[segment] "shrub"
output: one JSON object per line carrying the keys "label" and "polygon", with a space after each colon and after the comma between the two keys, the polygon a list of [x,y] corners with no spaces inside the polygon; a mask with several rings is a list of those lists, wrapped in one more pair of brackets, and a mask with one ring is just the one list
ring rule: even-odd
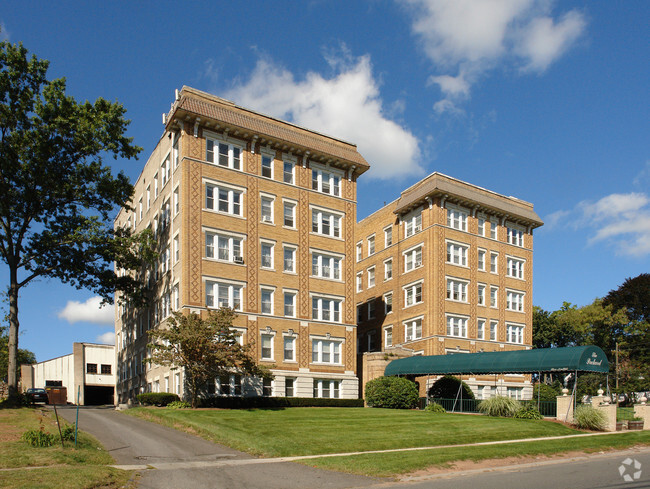
{"label": "shrub", "polygon": [[533,399],[536,400],[538,399],[543,402],[555,402],[557,397],[557,396],[561,395],[561,384],[555,383],[551,385],[545,384],[536,384],[533,389]]}
{"label": "shrub", "polygon": [[574,416],[574,422],[577,427],[581,429],[586,429],[598,431],[604,431],[607,426],[607,421],[605,413],[601,410],[599,410],[591,406],[581,405],[577,407]]}
{"label": "shrub", "polygon": [[538,420],[543,419],[543,416],[535,405],[531,403],[526,403],[514,414],[513,418],[526,419],[533,419]]}
{"label": "shrub", "polygon": [[253,409],[297,407],[363,407],[364,403],[363,399],[348,399],[314,398],[281,397],[207,397],[199,400],[199,407],[210,407],[226,409]]}
{"label": "shrub", "polygon": [[143,405],[166,406],[170,403],[176,401],[180,401],[179,396],[175,394],[163,392],[161,393],[147,393],[139,394],[136,396],[139,403]]}
{"label": "shrub", "polygon": [[469,386],[456,377],[452,376],[444,376],[432,385],[428,392],[428,397],[436,399],[457,399],[459,389],[459,385],[462,385],[462,399],[475,399],[474,394]]}
{"label": "shrub", "polygon": [[478,406],[478,411],[489,416],[498,417],[513,417],[515,413],[519,410],[521,406],[519,402],[511,398],[503,396],[497,396],[481,401]]}
{"label": "shrub", "polygon": [[75,439],[75,424],[73,423],[72,425],[68,425],[64,426],[61,430],[61,434],[62,438],[66,441],[74,441]]}
{"label": "shrub", "polygon": [[428,412],[437,413],[446,413],[446,410],[439,404],[434,402],[430,402],[425,408],[424,410]]}
{"label": "shrub", "polygon": [[48,447],[53,445],[55,441],[55,437],[54,435],[44,431],[42,425],[40,429],[34,429],[26,431],[22,436],[22,439],[28,443],[33,447]]}
{"label": "shrub", "polygon": [[371,407],[401,409],[410,409],[414,408],[418,405],[419,397],[417,387],[415,383],[407,379],[399,377],[380,377],[367,383],[365,389],[365,397],[367,404]]}
{"label": "shrub", "polygon": [[165,406],[169,409],[184,409],[191,408],[191,404],[187,402],[183,401],[173,401]]}

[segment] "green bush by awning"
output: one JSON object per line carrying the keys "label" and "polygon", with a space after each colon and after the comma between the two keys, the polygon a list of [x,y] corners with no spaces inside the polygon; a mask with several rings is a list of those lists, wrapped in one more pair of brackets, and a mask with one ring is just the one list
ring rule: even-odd
{"label": "green bush by awning", "polygon": [[609,371],[609,364],[606,356],[602,350],[596,346],[568,347],[524,350],[501,352],[487,352],[468,354],[453,354],[429,356],[416,356],[398,359],[391,362],[385,368],[384,376],[407,375],[415,375],[476,374],[483,374],[553,372],[577,371],[582,372],[600,372],[605,373]]}

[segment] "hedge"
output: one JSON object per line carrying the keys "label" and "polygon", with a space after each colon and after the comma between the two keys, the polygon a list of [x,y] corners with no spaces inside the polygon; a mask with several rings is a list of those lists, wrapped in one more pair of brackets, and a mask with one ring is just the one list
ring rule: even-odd
{"label": "hedge", "polygon": [[144,405],[167,406],[170,402],[180,401],[179,396],[172,393],[163,392],[161,393],[146,393],[138,394],[136,397],[139,403]]}
{"label": "hedge", "polygon": [[293,407],[363,407],[364,403],[363,399],[343,399],[321,398],[278,397],[211,397],[199,399],[199,407],[210,407],[228,409],[280,408]]}

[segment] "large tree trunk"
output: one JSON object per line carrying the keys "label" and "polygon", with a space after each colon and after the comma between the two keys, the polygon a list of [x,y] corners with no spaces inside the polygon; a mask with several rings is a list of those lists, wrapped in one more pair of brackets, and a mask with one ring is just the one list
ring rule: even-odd
{"label": "large tree trunk", "polygon": [[10,323],[8,345],[8,377],[9,397],[12,398],[16,396],[18,391],[17,365],[18,339],[19,322],[18,315],[18,291],[17,270],[11,268],[10,273],[9,304],[9,321]]}

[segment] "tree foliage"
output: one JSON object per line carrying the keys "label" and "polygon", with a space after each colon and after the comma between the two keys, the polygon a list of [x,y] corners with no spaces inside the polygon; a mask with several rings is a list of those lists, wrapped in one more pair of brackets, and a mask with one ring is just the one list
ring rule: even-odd
{"label": "tree foliage", "polygon": [[[444,376],[435,382],[428,391],[428,397],[435,399],[456,399],[459,394],[459,387],[461,384],[461,380],[454,376]],[[462,399],[474,399],[474,395],[469,385],[462,381]]]}
{"label": "tree foliage", "polygon": [[134,158],[141,150],[124,134],[130,121],[125,119],[125,108],[120,104],[99,98],[94,103],[77,101],[65,93],[66,79],[47,80],[48,61],[30,55],[22,45],[1,41],[0,46],[0,258],[8,267],[10,325],[8,342],[9,358],[8,375],[10,389],[15,392],[19,326],[18,313],[19,290],[36,278],[53,278],[79,288],[89,288],[110,302],[115,289],[125,291],[129,297],[140,297],[141,285],[132,274],[116,275],[113,271],[113,262],[118,268],[133,269],[140,267],[142,243],[139,237],[131,236],[128,228],[113,230],[112,215],[117,208],[129,202],[133,189],[124,173],[113,175],[111,168],[103,163],[103,156]]}
{"label": "tree foliage", "polygon": [[171,316],[161,328],[149,331],[149,336],[152,341],[149,346],[152,350],[151,363],[176,368],[183,368],[192,406],[196,407],[201,390],[210,382],[214,382],[217,377],[234,372],[265,378],[271,378],[270,371],[265,367],[257,365],[251,353],[252,343],[241,345],[238,340],[239,334],[231,328],[236,315],[231,308],[221,308],[216,311],[210,311],[205,319],[195,313],[184,314],[180,312],[173,312]]}

